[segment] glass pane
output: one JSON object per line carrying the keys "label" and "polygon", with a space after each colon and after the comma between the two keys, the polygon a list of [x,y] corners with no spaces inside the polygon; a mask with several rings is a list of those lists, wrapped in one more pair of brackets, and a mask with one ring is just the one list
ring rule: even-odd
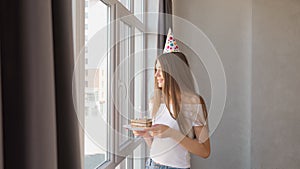
{"label": "glass pane", "polygon": [[137,18],[142,22],[143,22],[143,13],[144,9],[143,6],[144,0],[134,0],[134,13]]}
{"label": "glass pane", "polygon": [[127,24],[121,21],[120,22],[120,62],[118,66],[118,87],[117,91],[118,95],[118,109],[120,114],[119,118],[120,117],[119,121],[121,122],[119,129],[120,132],[122,133],[120,138],[120,142],[121,144],[128,140],[129,133],[128,130],[123,127],[123,125],[125,125],[129,123],[130,114],[129,113],[129,99],[130,101],[129,94],[129,89],[128,87],[130,75],[130,62],[129,58],[131,45],[130,44],[131,27]]}
{"label": "glass pane", "polygon": [[144,55],[143,50],[144,42],[144,38],[143,34],[139,29],[135,28],[135,43],[134,62],[134,106],[135,112],[134,114],[135,118],[144,118],[146,115],[144,111],[143,110],[143,102],[145,98],[143,98],[144,94],[144,85],[145,87],[144,80],[144,72],[145,74],[144,65]]}
{"label": "glass pane", "polygon": [[121,162],[115,169],[127,169],[127,158]]}
{"label": "glass pane", "polygon": [[132,0],[118,0],[130,11],[131,11],[130,4],[131,6],[130,1]]}
{"label": "glass pane", "polygon": [[108,80],[107,73],[107,55],[103,55],[103,51],[107,51],[108,41],[108,30],[103,28],[108,24],[108,15],[109,7],[100,1],[90,0],[85,0],[85,35],[86,39],[85,58],[85,101],[84,105],[85,109],[85,120],[84,124],[85,130],[84,146],[85,160],[85,169],[93,169],[108,160],[108,145],[107,116],[107,86]]}
{"label": "glass pane", "polygon": [[145,149],[142,148],[146,145],[144,144],[142,144],[140,145],[134,150],[133,155],[133,165],[134,167],[132,168],[137,169],[144,169],[145,167]]}

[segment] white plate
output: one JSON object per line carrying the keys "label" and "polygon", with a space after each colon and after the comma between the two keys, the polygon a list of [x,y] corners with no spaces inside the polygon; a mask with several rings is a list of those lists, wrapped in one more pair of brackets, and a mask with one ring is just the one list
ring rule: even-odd
{"label": "white plate", "polygon": [[[147,128],[143,127],[134,127],[130,125],[123,125],[123,127],[129,129],[130,130],[139,131],[143,131]],[[149,128],[151,127],[146,127]]]}

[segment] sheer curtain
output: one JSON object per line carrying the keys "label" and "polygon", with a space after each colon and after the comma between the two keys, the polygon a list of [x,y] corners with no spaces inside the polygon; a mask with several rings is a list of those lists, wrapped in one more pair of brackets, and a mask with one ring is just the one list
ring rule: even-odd
{"label": "sheer curtain", "polygon": [[23,1],[11,0],[9,1],[1,1],[1,91],[1,101],[2,135],[1,144],[2,167],[9,169],[19,168],[26,169],[52,169],[56,168],[63,169],[80,169],[80,153],[79,144],[78,123],[72,97],[72,77],[74,64],[73,53],[72,24],[71,0],[29,0]]}

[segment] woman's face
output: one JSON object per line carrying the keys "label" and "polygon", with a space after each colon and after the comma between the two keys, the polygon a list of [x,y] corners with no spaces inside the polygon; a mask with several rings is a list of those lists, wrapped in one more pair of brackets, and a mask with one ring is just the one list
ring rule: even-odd
{"label": "woman's face", "polygon": [[164,78],[162,72],[161,65],[159,61],[158,60],[155,66],[156,67],[155,78],[157,79],[158,85],[159,88],[163,88],[164,86],[164,82],[165,84]]}

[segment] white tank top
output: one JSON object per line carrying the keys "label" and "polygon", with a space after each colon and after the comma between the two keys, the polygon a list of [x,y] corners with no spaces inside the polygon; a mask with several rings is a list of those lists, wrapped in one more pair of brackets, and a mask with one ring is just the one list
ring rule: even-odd
{"label": "white tank top", "polygon": [[[164,165],[179,168],[190,168],[190,153],[178,143],[171,138],[162,138],[154,137],[150,150],[150,157],[152,158],[154,162]],[[177,121],[172,118],[165,104],[161,104],[159,109],[154,119],[153,120],[153,124],[163,124],[169,126],[169,127],[174,129],[180,131]],[[204,124],[198,123],[193,123],[193,126],[199,126]]]}

